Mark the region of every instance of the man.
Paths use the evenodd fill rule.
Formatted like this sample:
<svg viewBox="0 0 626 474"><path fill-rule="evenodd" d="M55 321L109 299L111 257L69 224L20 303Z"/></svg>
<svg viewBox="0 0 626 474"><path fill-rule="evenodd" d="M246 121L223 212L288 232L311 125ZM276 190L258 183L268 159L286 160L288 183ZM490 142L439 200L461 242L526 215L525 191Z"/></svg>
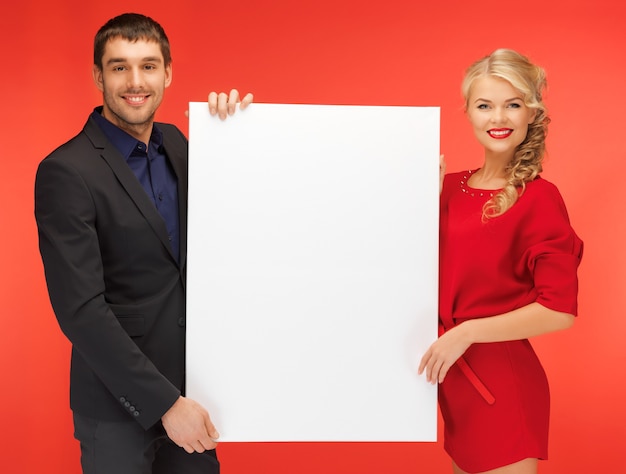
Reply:
<svg viewBox="0 0 626 474"><path fill-rule="evenodd" d="M43 160L38 169L35 187L35 213L50 299L61 328L72 343L72 356L70 402L74 415L75 435L81 446L81 462L84 473L138 474L151 473L219 473L219 465L215 452L217 433L205 408L184 396L185 302L187 181L187 139L174 125L154 123L154 116L173 77L169 41L160 25L144 15L126 14L111 19L99 30L95 38L93 76L96 85L103 95L103 106L95 109L82 131ZM223 119L234 112L239 96L234 89L230 95L210 93L209 110ZM243 110L252 100L250 93L240 103Z"/></svg>

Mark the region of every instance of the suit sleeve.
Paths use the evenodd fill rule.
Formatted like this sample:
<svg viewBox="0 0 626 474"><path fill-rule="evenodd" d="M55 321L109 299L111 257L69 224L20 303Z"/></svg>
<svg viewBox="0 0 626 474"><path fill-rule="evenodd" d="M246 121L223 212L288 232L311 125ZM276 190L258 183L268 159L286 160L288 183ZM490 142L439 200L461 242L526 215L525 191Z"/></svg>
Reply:
<svg viewBox="0 0 626 474"><path fill-rule="evenodd" d="M146 429L157 422L181 394L142 352L123 328L106 301L102 259L100 251L98 233L107 231L99 228L94 202L89 189L79 172L60 160L46 159L41 163L37 173L35 188L35 215L39 232L39 242L51 303L61 328L82 358L125 410Z"/></svg>

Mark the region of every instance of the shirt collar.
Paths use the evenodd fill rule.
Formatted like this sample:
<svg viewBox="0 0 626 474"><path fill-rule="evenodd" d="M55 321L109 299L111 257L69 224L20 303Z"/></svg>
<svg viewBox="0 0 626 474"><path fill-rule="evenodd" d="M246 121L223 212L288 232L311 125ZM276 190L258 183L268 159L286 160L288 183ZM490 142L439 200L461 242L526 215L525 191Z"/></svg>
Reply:
<svg viewBox="0 0 626 474"><path fill-rule="evenodd" d="M133 152L142 142L138 140L106 119L102 114L103 107L99 106L94 109L91 116L111 143L122 155L127 162ZM152 129L149 146L153 146L159 149L163 143L163 135L155 123ZM145 146L141 148L145 151Z"/></svg>

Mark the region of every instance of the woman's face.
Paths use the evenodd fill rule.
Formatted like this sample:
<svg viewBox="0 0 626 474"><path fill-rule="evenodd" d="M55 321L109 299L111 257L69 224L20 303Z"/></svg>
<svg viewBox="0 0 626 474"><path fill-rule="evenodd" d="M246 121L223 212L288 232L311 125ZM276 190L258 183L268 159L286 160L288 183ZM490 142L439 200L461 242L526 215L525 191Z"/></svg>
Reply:
<svg viewBox="0 0 626 474"><path fill-rule="evenodd" d="M509 160L513 157L515 150L523 141L527 134L529 124L534 120L536 113L535 109L528 108L523 101L522 94L518 91L506 80L490 76L484 76L475 80L470 90L466 112L478 140L485 149L487 154L496 155L503 155Z"/></svg>

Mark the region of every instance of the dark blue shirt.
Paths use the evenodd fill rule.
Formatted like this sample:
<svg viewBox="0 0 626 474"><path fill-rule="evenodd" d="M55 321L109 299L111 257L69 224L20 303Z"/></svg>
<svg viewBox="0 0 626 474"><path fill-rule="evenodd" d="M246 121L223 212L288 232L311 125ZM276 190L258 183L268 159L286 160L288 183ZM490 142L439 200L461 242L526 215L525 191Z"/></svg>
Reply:
<svg viewBox="0 0 626 474"><path fill-rule="evenodd" d="M163 134L154 124L148 145L141 142L110 122L101 115L102 107L98 107L92 112L92 117L99 126L109 141L122 155L164 220L174 256L179 260L180 245L179 238L179 220L177 182L176 176L165 154L163 146Z"/></svg>

